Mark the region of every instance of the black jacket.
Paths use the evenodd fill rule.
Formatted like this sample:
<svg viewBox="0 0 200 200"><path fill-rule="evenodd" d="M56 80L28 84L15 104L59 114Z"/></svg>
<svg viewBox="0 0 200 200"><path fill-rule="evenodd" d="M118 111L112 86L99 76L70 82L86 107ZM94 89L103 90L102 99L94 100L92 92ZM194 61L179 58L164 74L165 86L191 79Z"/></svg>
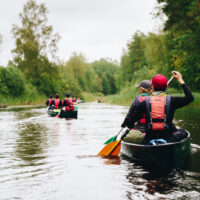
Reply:
<svg viewBox="0 0 200 200"><path fill-rule="evenodd" d="M194 98L192 94L184 83L182 86L185 96L183 97L175 97L171 96L171 104L170 108L169 121L171 129L171 130L168 131L171 133L175 131L176 129L172 122L174 115L175 110L184 106L188 104L194 100ZM147 116L146 109L146 102L144 101L142 102L141 102L139 106L135 109L135 104L133 103L130 108L128 113L124 121L124 123L127 127L132 128L134 127L134 123L138 121L142 116L144 114L146 114Z"/></svg>

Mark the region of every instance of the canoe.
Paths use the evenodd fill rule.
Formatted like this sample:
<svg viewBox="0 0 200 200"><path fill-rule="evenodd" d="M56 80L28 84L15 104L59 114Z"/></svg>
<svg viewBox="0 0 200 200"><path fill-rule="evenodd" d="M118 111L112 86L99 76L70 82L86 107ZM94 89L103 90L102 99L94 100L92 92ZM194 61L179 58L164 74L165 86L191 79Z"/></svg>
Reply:
<svg viewBox="0 0 200 200"><path fill-rule="evenodd" d="M8 106L5 104L0 104L0 108L6 108Z"/></svg>
<svg viewBox="0 0 200 200"><path fill-rule="evenodd" d="M75 111L63 111L59 114L59 118L72 118L77 119L78 114L78 110L73 110Z"/></svg>
<svg viewBox="0 0 200 200"><path fill-rule="evenodd" d="M169 168L170 167L179 167L183 165L187 160L190 156L190 135L188 132L188 137L183 139L179 142L170 143L155 145L150 146L124 142L123 140L121 143L121 149L120 154L128 157L134 160L150 165L158 165L160 166Z"/></svg>
<svg viewBox="0 0 200 200"><path fill-rule="evenodd" d="M58 115L60 111L60 109L55 109L57 110L53 109L55 110L48 110L47 112L49 116L54 117Z"/></svg>
<svg viewBox="0 0 200 200"><path fill-rule="evenodd" d="M61 113L59 109L55 109L57 110L48 110L47 112L49 116L54 117L58 115L59 113L59 118L72 118L77 119L78 114L78 110L72 111L62 111Z"/></svg>

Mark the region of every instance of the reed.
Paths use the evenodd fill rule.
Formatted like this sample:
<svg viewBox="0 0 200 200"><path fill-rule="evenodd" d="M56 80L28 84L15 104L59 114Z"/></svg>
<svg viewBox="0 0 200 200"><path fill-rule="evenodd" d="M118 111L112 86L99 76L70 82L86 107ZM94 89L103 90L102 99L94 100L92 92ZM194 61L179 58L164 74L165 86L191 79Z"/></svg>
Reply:
<svg viewBox="0 0 200 200"><path fill-rule="evenodd" d="M86 102L91 102L99 100L98 99L98 97L102 97L105 96L101 93L91 93L83 92L83 97Z"/></svg>
<svg viewBox="0 0 200 200"><path fill-rule="evenodd" d="M132 102L137 95L139 95L139 93L135 87L127 86L127 87L123 89L120 93L113 95L109 95L105 97L104 98L105 102L112 104L122 105L129 106L130 106ZM183 92L179 90L172 88L168 88L167 90L167 94L174 96L184 96ZM200 106L200 94L196 92L193 92L194 97L194 101L189 105L193 106Z"/></svg>

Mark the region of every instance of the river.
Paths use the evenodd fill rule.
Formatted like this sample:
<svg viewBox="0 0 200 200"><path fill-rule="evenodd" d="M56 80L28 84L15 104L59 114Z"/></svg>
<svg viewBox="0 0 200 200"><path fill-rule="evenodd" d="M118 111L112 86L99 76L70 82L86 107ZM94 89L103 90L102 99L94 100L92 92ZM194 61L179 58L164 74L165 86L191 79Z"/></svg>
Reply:
<svg viewBox="0 0 200 200"><path fill-rule="evenodd" d="M120 130L120 126L128 110L128 107L93 102L89 103L79 104L78 119L70 120L48 117L45 107L41 109L37 108L13 110L0 112L0 160L0 199L3 200L37 200L119 200L156 199L200 199L200 139L199 135L200 125L200 109L188 107L177 111L175 123L183 128L187 129L191 134L191 157L187 164L183 168L166 170L162 169L149 169L130 160L124 157L107 159L96 156L103 147L103 143L108 139L116 134Z"/></svg>

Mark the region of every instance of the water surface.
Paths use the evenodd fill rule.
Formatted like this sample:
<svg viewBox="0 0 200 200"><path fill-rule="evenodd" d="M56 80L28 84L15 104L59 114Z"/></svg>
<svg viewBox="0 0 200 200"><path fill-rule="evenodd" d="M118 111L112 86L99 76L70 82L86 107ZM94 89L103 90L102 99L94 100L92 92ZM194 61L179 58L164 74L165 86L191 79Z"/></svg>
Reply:
<svg viewBox="0 0 200 200"><path fill-rule="evenodd" d="M8 200L19 199L56 200L54 199L64 200L68 199L77 200L124 200L147 199L200 199L200 139L198 131L200 128L200 121L199 119L200 109L196 108L188 108L179 110L176 114L176 118L175 123L191 132L192 150L191 158L184 167L185 168L165 170L150 168L137 164L125 157L107 159L95 156L102 148L105 141L116 134L120 130L120 126L128 109L127 107L110 105L102 103L85 103L79 105L78 120L70 120L48 117L45 109L31 109L0 112L0 148L1 146L0 155L1 160L0 165L0 199L4 199Z"/></svg>

